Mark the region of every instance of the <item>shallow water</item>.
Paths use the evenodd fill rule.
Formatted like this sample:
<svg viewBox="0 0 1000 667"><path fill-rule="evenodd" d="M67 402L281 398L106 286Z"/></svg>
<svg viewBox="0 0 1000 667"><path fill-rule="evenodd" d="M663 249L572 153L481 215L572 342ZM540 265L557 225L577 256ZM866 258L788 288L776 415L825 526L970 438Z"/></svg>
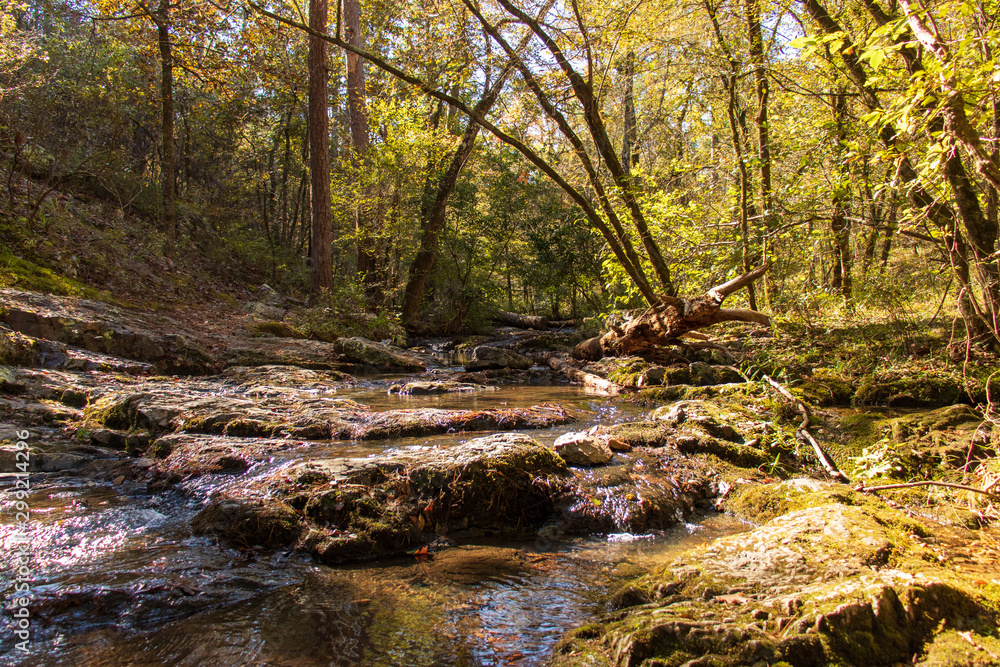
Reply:
<svg viewBox="0 0 1000 667"><path fill-rule="evenodd" d="M322 567L296 554L236 550L190 533L190 521L202 504L176 493L157 496L138 491L128 495L105 486L65 478L31 494L34 595L40 604L34 620L32 650L19 664L130 665L521 665L542 664L561 635L605 612L603 599L630 569L662 566L680 549L744 529L738 522L715 514L655 536L614 535L552 543L546 540L482 545L420 558L374 562L339 568ZM378 410L414 407L477 409L557 403L577 412L579 423L530 433L544 443L564 432L641 417L642 410L588 395L574 386L504 387L495 392L405 397L386 395L384 385L338 390L338 397L351 398ZM359 443L338 443L285 452L249 471L260 475L299 457L363 456L393 449L447 447L484 434L471 433ZM5 573L13 570L11 511L4 509L0 533L0 563ZM199 478L200 496L244 478L221 475ZM496 573L469 572L468 564L497 557ZM4 631L0 651L13 658L9 632ZM3 595L7 599L11 580L5 579Z"/></svg>

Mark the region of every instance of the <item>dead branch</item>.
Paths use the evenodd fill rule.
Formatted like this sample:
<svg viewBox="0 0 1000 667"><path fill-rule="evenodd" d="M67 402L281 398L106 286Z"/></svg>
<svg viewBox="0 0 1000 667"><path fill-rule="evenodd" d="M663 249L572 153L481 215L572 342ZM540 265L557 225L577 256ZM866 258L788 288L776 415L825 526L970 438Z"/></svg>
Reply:
<svg viewBox="0 0 1000 667"><path fill-rule="evenodd" d="M860 492L871 492L884 490L914 488L924 486L937 486L981 494L989 497L1000 502L1000 495L987 490L981 489L967 485L929 480L923 481L871 486L867 486L863 484L859 484L855 489Z"/></svg>
<svg viewBox="0 0 1000 667"><path fill-rule="evenodd" d="M564 360L553 357L548 362L551 368L561 372L572 381L581 383L586 388L611 396L615 396L630 391L631 388L620 385L597 375L580 370Z"/></svg>
<svg viewBox="0 0 1000 667"><path fill-rule="evenodd" d="M797 437L807 442L812 448L821 464L831 477L838 478L845 483L850 484L850 479L836 467L835 463L829 458L819 443L808 430L811 422L810 414L807 406L782 385L765 374L762 378L769 383L780 395L794 405L802 417L802 421L798 427L796 433Z"/></svg>
<svg viewBox="0 0 1000 667"><path fill-rule="evenodd" d="M580 343L573 351L573 357L594 360L607 356L641 355L654 349L676 343L681 337L696 334L698 329L726 321L739 321L765 325L770 323L769 316L754 310L721 308L722 302L729 294L750 284L764 275L767 269L765 265L708 290L706 294L698 297L682 299L666 295L659 296L654 304L619 328L613 328L601 336Z"/></svg>

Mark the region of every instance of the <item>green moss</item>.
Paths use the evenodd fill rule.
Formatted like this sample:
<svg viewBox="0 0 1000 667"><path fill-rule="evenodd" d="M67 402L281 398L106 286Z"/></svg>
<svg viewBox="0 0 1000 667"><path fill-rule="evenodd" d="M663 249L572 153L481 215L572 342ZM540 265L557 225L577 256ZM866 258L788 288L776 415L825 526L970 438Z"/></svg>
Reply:
<svg viewBox="0 0 1000 667"><path fill-rule="evenodd" d="M496 455L477 459L459 469L449 488L452 499L452 511L467 518L469 524L484 527L522 527L537 524L549 518L553 510L553 493L543 485L536 484L536 480L544 480L549 476L549 483L559 483L553 476L566 470L566 464L554 451L542 446L527 448L518 448Z"/></svg>
<svg viewBox="0 0 1000 667"><path fill-rule="evenodd" d="M223 434L230 437L247 438L263 438L272 437L280 433L282 429L288 427L288 424L276 422L269 422L248 418L240 418L229 421L223 429Z"/></svg>
<svg viewBox="0 0 1000 667"><path fill-rule="evenodd" d="M7 248L0 245L0 287L55 294L55 295L83 297L112 303L116 302L109 294L91 288L76 280L62 275L22 258L16 256Z"/></svg>
<svg viewBox="0 0 1000 667"><path fill-rule="evenodd" d="M153 427L144 416L139 413L137 408L138 404L146 395L139 395L122 396L117 395L101 398L88 406L84 412L84 426L88 428L103 427L111 429L128 431L137 428L148 428Z"/></svg>
<svg viewBox="0 0 1000 667"><path fill-rule="evenodd" d="M148 455L158 459L166 459L171 453L173 448L169 442L160 439L153 442L153 443L149 448L146 453Z"/></svg>
<svg viewBox="0 0 1000 667"><path fill-rule="evenodd" d="M284 322L272 320L250 323L249 328L252 336L259 337L266 337L266 336L287 338L302 339L306 338L305 334L294 327Z"/></svg>
<svg viewBox="0 0 1000 667"><path fill-rule="evenodd" d="M254 504L232 501L217 501L198 514L191 523L195 534L215 533L231 543L246 547L258 545L273 546L286 546L292 544L300 534L299 514L286 504L272 500Z"/></svg>
<svg viewBox="0 0 1000 667"><path fill-rule="evenodd" d="M19 333L4 329L0 329L0 364L8 366L17 366L28 367L36 365L39 355L39 346L38 342Z"/></svg>

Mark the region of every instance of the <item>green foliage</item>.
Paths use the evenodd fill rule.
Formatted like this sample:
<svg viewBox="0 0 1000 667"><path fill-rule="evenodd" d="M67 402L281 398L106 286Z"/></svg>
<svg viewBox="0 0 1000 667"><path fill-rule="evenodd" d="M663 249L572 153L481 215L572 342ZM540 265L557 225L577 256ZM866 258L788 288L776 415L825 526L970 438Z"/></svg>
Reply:
<svg viewBox="0 0 1000 667"><path fill-rule="evenodd" d="M292 323L297 331L301 331L307 337L330 342L342 337L351 337L358 336L378 341L388 340L394 344L405 344L406 335L396 316L384 310L374 314L366 312L366 301L362 288L352 281L344 281L329 291L325 291L315 298L312 306L295 314Z"/></svg>

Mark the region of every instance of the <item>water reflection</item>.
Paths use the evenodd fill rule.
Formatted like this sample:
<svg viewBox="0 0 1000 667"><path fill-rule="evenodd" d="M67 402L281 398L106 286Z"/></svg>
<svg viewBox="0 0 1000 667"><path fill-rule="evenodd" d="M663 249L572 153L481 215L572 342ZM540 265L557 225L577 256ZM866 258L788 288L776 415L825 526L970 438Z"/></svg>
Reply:
<svg viewBox="0 0 1000 667"><path fill-rule="evenodd" d="M544 663L556 641L569 629L587 622L604 611L604 600L625 562L641 570L664 564L680 549L744 527L720 517L706 517L656 536L619 536L547 542L465 545L422 560L383 561L342 568L321 567L298 555L233 549L190 534L190 520L213 491L246 482L246 476L208 475L180 484L181 493L152 496L139 491L128 496L106 486L90 484L53 485L32 495L33 541L39 578L33 585L40 620L26 665L196 665L210 667L254 665L532 665ZM564 386L505 387L490 393L417 396L386 395L385 386L343 389L337 395L383 410L413 407L476 409L529 406L550 401L572 409L581 420L568 426L531 432L531 436L548 443L563 432L642 417L641 409L586 395L580 388ZM298 459L366 456L386 450L452 446L485 433L465 433L374 442L321 443L281 452L248 470L248 475L267 474ZM11 644L0 643L0 653L14 659ZM14 528L0 523L0 543ZM0 556L5 572L11 572L9 557ZM0 581L5 597L12 582Z"/></svg>

